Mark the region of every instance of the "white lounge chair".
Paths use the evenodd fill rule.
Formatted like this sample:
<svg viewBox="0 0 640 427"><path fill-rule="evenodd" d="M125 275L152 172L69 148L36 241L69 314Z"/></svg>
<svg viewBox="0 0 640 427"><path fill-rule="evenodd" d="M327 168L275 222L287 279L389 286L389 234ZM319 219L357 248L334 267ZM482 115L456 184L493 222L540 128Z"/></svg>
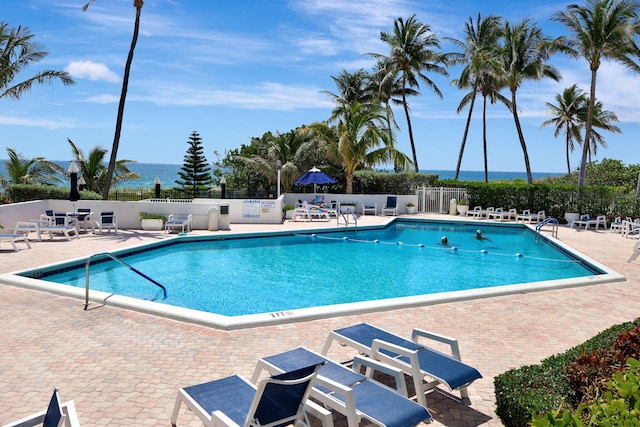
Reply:
<svg viewBox="0 0 640 427"><path fill-rule="evenodd" d="M639 256L640 256L640 241L638 241L634 246L632 250L632 253L627 262L630 262L634 260Z"/></svg>
<svg viewBox="0 0 640 427"><path fill-rule="evenodd" d="M492 211L490 211L486 213L487 219L498 219L504 213L504 209L500 207Z"/></svg>
<svg viewBox="0 0 640 427"><path fill-rule="evenodd" d="M97 222L99 229L101 235L105 229L110 233L111 229L113 229L115 234L119 233L118 232L117 217L113 211L103 211L100 215L100 220L101 221Z"/></svg>
<svg viewBox="0 0 640 427"><path fill-rule="evenodd" d="M587 220L585 225L585 229L589 229L590 226L593 225L595 230L596 230L601 226L605 231L607 227L606 215L598 215L595 219L591 218Z"/></svg>
<svg viewBox="0 0 640 427"><path fill-rule="evenodd" d="M397 216L398 214L397 197L395 196L388 196L384 206L383 205L382 211L382 215L390 215Z"/></svg>
<svg viewBox="0 0 640 427"><path fill-rule="evenodd" d="M3 425L3 427L29 427L33 426L54 427L79 427L80 425L75 408L73 399L64 403L60 403L57 389L54 389L53 395L50 401L47 409L31 415L14 422Z"/></svg>
<svg viewBox="0 0 640 427"><path fill-rule="evenodd" d="M483 211L482 206L474 206L474 208L470 210L468 210L465 216L468 216L474 218L478 218L478 217L481 213Z"/></svg>
<svg viewBox="0 0 640 427"><path fill-rule="evenodd" d="M617 216L610 224L610 229L609 227L610 232L619 233L621 233L623 228L623 221L621 217Z"/></svg>
<svg viewBox="0 0 640 427"><path fill-rule="evenodd" d="M377 203L371 204L364 204L363 202L362 209L362 214L365 215L370 214L377 215Z"/></svg>
<svg viewBox="0 0 640 427"><path fill-rule="evenodd" d="M232 376L193 386L185 387L179 390L171 418L171 424L175 427L182 402L198 416L206 426L253 427L274 427L286 425L311 425L304 410L306 401L319 369L321 365L311 365L268 378L260 382L257 388L247 380L237 375Z"/></svg>
<svg viewBox="0 0 640 427"><path fill-rule="evenodd" d="M489 207L486 209L478 211L474 217L476 219L480 219L485 218L483 217L489 218L489 215L495 212L495 208L493 207Z"/></svg>
<svg viewBox="0 0 640 427"><path fill-rule="evenodd" d="M444 384L451 390L459 390L463 398L468 398L467 386L483 376L474 368L461 362L460 353L457 340L422 330L414 329L410 340L371 325L364 323L332 331L329 335L322 350L322 354L326 354L334 340L343 345L350 346L359 352L389 365L400 369L406 374L412 376L418 402L427 408L425 393L440 384ZM439 351L434 350L418 342L418 338L426 338L449 345L452 355L447 355ZM431 378L428 382L423 381L425 377Z"/></svg>
<svg viewBox="0 0 640 427"><path fill-rule="evenodd" d="M358 427L363 419L382 427L410 427L431 419L431 415L426 408L408 399L404 374L401 370L391 367L369 358L355 357L353 363L352 370L306 348L301 347L283 353L263 358L258 363L251 381L256 382L263 370L272 375L284 372L314 363L325 363L320 369L310 396L327 407L346 416L348 427ZM391 376L395 379L397 390L392 389L370 378L374 371ZM362 367L366 368L367 376L358 373Z"/></svg>
<svg viewBox="0 0 640 427"><path fill-rule="evenodd" d="M95 233L95 229L98 223L93 219L93 212L88 208L78 208L76 213L78 228L82 222L82 225L85 233L87 232L89 227L91 227L93 233Z"/></svg>
<svg viewBox="0 0 640 427"><path fill-rule="evenodd" d="M525 209L522 214L518 214L516 218L516 222L522 220L523 223L526 222L530 224L533 223L543 222L546 218L546 214L544 210L539 211L536 213L531 213L529 209Z"/></svg>
<svg viewBox="0 0 640 427"><path fill-rule="evenodd" d="M19 241L23 241L30 250L31 246L27 236L25 233L14 233L12 234L0 234L0 241L9 242L12 246L14 251L17 252L19 251L18 247L15 243Z"/></svg>
<svg viewBox="0 0 640 427"><path fill-rule="evenodd" d="M574 228L575 225L577 229L581 227L579 226L585 226L586 228L586 223L590 216L589 214L582 214L584 215L580 215L578 219L573 219L570 225L570 228Z"/></svg>
<svg viewBox="0 0 640 427"><path fill-rule="evenodd" d="M192 214L170 214L165 224L165 232L167 233L173 230L179 229L182 233L191 231L192 227Z"/></svg>
<svg viewBox="0 0 640 427"><path fill-rule="evenodd" d="M623 221L623 229L621 235L626 238L630 238L630 237L635 235L635 236L640 238L640 222L630 221L625 221L627 220Z"/></svg>
<svg viewBox="0 0 640 427"><path fill-rule="evenodd" d="M593 225L596 230L601 226L602 228L606 230L606 215L599 215L595 217L590 216L589 214L579 216L581 217L577 220L573 220L570 226L570 228L583 226L586 231L589 227Z"/></svg>
<svg viewBox="0 0 640 427"><path fill-rule="evenodd" d="M315 219L330 221L331 217L329 210L310 205L305 205L307 206L295 208L291 220L296 222L298 218L302 218L307 221L311 221Z"/></svg>
<svg viewBox="0 0 640 427"><path fill-rule="evenodd" d="M517 213L517 209L513 208L511 208L507 211L505 211L501 208L499 208L494 212L489 215L489 219L494 219L499 221L512 220L510 219L516 220L518 214Z"/></svg>
<svg viewBox="0 0 640 427"><path fill-rule="evenodd" d="M72 236L79 238L79 232L76 218L71 217L66 215L66 213L55 213L50 210L46 210L44 214L42 214L40 220L31 222L32 225L36 223L39 239L43 232L49 233L49 238L52 239L54 234L63 234L67 240L71 240ZM26 225L21 225L20 227L16 226L16 230L21 229L25 229Z"/></svg>

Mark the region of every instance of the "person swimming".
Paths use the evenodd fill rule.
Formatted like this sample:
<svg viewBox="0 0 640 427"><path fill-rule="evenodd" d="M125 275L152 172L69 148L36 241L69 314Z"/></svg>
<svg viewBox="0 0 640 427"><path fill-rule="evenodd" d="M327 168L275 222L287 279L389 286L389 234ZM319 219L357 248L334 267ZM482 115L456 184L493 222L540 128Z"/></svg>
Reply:
<svg viewBox="0 0 640 427"><path fill-rule="evenodd" d="M446 236L442 236L440 243L441 245L446 246L449 244L448 239Z"/></svg>
<svg viewBox="0 0 640 427"><path fill-rule="evenodd" d="M489 238L483 235L481 230L479 229L477 230L476 231L475 238L478 240L486 240L491 241Z"/></svg>

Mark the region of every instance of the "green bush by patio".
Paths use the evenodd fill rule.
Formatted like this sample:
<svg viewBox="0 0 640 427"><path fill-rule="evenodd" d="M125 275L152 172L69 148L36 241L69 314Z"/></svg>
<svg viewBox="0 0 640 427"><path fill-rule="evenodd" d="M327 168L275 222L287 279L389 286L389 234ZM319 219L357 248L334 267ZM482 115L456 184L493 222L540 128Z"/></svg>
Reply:
<svg viewBox="0 0 640 427"><path fill-rule="evenodd" d="M520 427L529 425L533 418L545 413L549 413L562 407L574 409L571 402L576 402L576 394L572 387L567 373L569 366L583 354L593 352L599 349L611 349L619 336L624 333L640 326L640 317L634 321L616 325L602 332L580 345L570 349L564 353L552 356L544 360L540 364L524 366L520 368L510 370L495 377L494 382L497 409L496 413L506 427Z"/></svg>

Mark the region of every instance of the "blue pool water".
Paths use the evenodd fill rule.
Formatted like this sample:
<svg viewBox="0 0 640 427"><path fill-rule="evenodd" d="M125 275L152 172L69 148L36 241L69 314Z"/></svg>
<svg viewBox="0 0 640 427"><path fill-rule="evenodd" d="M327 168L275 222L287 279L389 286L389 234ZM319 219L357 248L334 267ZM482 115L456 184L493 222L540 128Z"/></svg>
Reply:
<svg viewBox="0 0 640 427"><path fill-rule="evenodd" d="M524 227L397 220L385 228L345 233L344 231L301 235L289 235L213 240L195 236L176 239L151 250L139 250L130 255L122 254L118 256L139 271L151 277L167 288L166 300L160 289L116 262L106 261L90 266L90 289L230 316L284 311L303 308L428 294L595 275L603 272L542 239L536 239L534 233ZM78 266L27 272L21 275L83 288L85 284L84 262ZM473 237L478 226L490 240L479 241ZM439 244L442 235L447 235L450 245L446 247Z"/></svg>

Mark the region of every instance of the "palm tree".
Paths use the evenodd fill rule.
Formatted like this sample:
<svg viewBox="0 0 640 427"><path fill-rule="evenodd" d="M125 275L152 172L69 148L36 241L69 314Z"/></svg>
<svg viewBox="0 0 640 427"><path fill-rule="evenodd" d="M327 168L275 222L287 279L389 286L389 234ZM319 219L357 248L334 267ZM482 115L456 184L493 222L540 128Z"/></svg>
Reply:
<svg viewBox="0 0 640 427"><path fill-rule="evenodd" d="M588 106L587 96L585 92L578 88L576 83L555 96L556 105L547 102L546 104L553 117L543 122L541 127L554 125L554 137L558 136L564 130L565 136L567 174L571 174L570 159L570 154L574 149L574 140L580 144L582 143L581 131L587 115Z"/></svg>
<svg viewBox="0 0 640 427"><path fill-rule="evenodd" d="M487 140L487 130L486 122L487 100L492 104L499 102L507 106L507 108L511 108L511 102L499 92L504 88L505 84L504 80L499 76L492 72L485 72L476 77L479 81L478 85L480 93L483 97L483 116L482 120L483 124L483 142L484 164L484 172L485 182L488 182L488 163Z"/></svg>
<svg viewBox="0 0 640 427"><path fill-rule="evenodd" d="M590 91L584 141L592 141L593 123L595 109L597 73L603 58L622 62L628 65L628 54L633 52L635 48L633 38L640 33L640 26L638 19L639 3L632 0L586 0L586 4L582 6L577 4L568 5L566 11L556 13L552 19L564 24L571 33L564 46L564 51L574 57L582 57L587 61L591 74ZM582 188L585 182L587 158L590 144L586 143L583 147L578 180L578 197L582 198Z"/></svg>
<svg viewBox="0 0 640 427"><path fill-rule="evenodd" d="M448 76L446 69L442 66L448 63L448 55L435 52L434 48L439 49L439 40L431 31L430 27L417 21L416 16L412 15L409 19L397 18L394 22L394 28L392 32L381 32L381 40L389 45L390 51L388 56L374 53L367 54L379 60L383 74L382 83L400 81L402 103L406 117L415 171L419 172L417 157L410 117L407 96L413 96L421 94L415 88L419 89L421 81L431 88L436 95L442 98L442 93L433 81L424 72L434 72L441 75Z"/></svg>
<svg viewBox="0 0 640 427"><path fill-rule="evenodd" d="M529 19L525 19L514 26L507 21L504 27L503 37L504 43L501 50L502 62L502 69L511 94L511 109L523 154L527 176L527 181L530 185L533 181L528 153L518 114L516 94L519 87L527 80L537 81L547 77L559 82L561 77L558 70L547 63L552 41L544 35L541 29Z"/></svg>
<svg viewBox="0 0 640 427"><path fill-rule="evenodd" d="M475 101L479 88L479 75L491 71L495 66L496 55L495 54L499 38L501 34L501 19L493 14L482 18L479 13L475 24L471 16L465 26L465 41L447 38L463 51L455 62L467 64L462 71L460 77L452 82L460 89L471 88L470 92L462 98L457 110L458 114L469 104L469 109L459 153L454 179L458 178Z"/></svg>
<svg viewBox="0 0 640 427"><path fill-rule="evenodd" d="M373 95L372 103L376 103L384 105L386 116L386 126L390 139L394 139L393 131L400 129L395 119L391 104L398 105L402 105L402 94L404 91L401 86L402 82L398 79L385 79L384 66L383 60L378 62L373 71L368 77L369 90ZM403 169L402 165L394 165L394 171L399 171Z"/></svg>
<svg viewBox="0 0 640 427"><path fill-rule="evenodd" d="M76 145L73 141L67 138L72 150L73 156L80 170L80 175L84 178L86 185L86 190L101 194L106 181L106 168L104 164L104 159L107 154L107 150L97 146L90 151L87 156ZM128 165L136 162L131 160L117 160L115 168L113 182L116 183L139 179L140 176L130 171Z"/></svg>
<svg viewBox="0 0 640 427"><path fill-rule="evenodd" d="M144 4L144 0L133 0L133 5L136 10L136 14L132 39L124 70L123 81L118 109L113 143L108 168L105 177L104 186L102 192L102 198L107 201L117 161L117 153L119 146L126 97L128 88L128 84L131 66L139 32L141 10ZM96 0L89 0L83 7L83 11L86 11L90 4Z"/></svg>
<svg viewBox="0 0 640 427"><path fill-rule="evenodd" d="M27 27L9 28L7 23L0 22L0 98L7 97L17 100L35 84L49 84L58 78L64 85L74 85L74 81L67 72L52 70L44 70L21 82L13 83L20 72L38 62L48 55L43 45L32 41L34 36Z"/></svg>
<svg viewBox="0 0 640 427"><path fill-rule="evenodd" d="M597 155L597 146L598 144L605 148L607 147L604 137L595 129L600 129L615 133L622 133L621 129L617 126L616 126L611 123L619 123L619 120L617 116L614 112L608 110L604 110L602 102L597 101L594 106L594 111L593 118L591 139L588 150L588 158L591 163L591 155ZM586 107L582 117L583 123L586 123Z"/></svg>
<svg viewBox="0 0 640 427"><path fill-rule="evenodd" d="M4 186L15 184L50 185L63 182L57 175L63 173L65 168L55 163L47 160L42 157L28 158L17 152L15 149L7 147L6 150L10 159L4 161L4 167L6 176L0 176Z"/></svg>
<svg viewBox="0 0 640 427"><path fill-rule="evenodd" d="M369 82L370 74L361 69L353 73L344 70L337 76L331 76L339 90L337 94L327 91L320 92L329 95L337 106L357 102L364 104L371 102L374 93L371 89Z"/></svg>
<svg viewBox="0 0 640 427"><path fill-rule="evenodd" d="M285 133L276 132L276 134L267 131L259 141L266 146L266 152L249 156L234 156L234 159L243 163L259 174L267 178L270 183L277 183L278 164L281 172L281 183L285 193L290 192L295 180L315 163L316 158L311 157L317 152L315 148L317 142L312 140L299 130L292 130Z"/></svg>
<svg viewBox="0 0 640 427"><path fill-rule="evenodd" d="M376 104L364 105L357 102L340 107L329 122L317 122L302 131L315 138L326 146L326 152L329 159L340 163L344 166L346 183L345 194L353 194L353 178L355 170L363 166L374 166L378 164L390 163L407 166L411 163L407 156L395 149L393 138L389 138L390 133L384 126L387 120L385 108Z"/></svg>

